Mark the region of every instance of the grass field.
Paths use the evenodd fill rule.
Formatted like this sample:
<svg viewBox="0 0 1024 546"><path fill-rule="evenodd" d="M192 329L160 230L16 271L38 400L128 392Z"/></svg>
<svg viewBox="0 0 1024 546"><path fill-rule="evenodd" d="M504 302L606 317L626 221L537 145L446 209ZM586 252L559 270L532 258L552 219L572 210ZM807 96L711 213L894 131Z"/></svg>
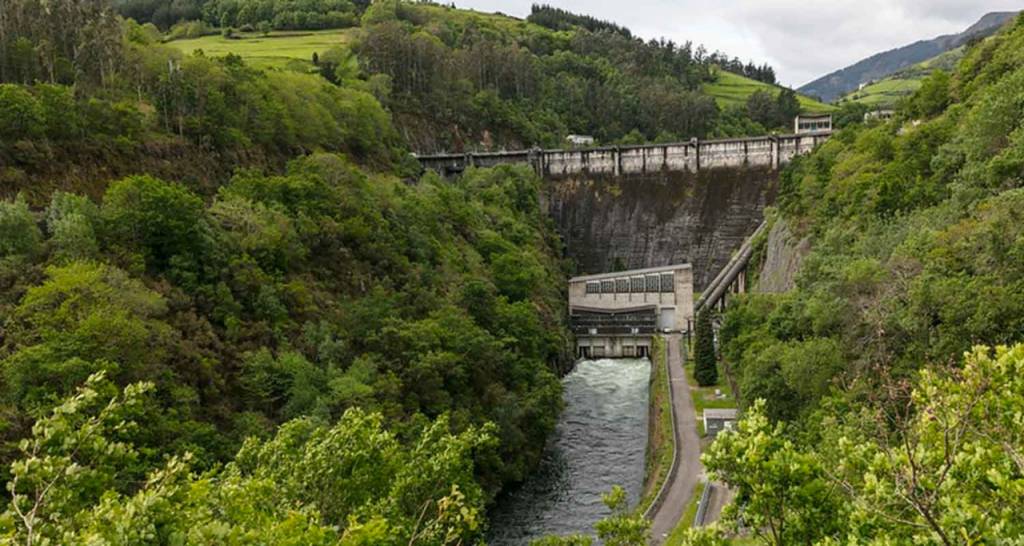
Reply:
<svg viewBox="0 0 1024 546"><path fill-rule="evenodd" d="M874 107L894 107L899 100L912 94L921 87L921 79L886 79L867 86L863 89L849 95L843 99L852 101Z"/></svg>
<svg viewBox="0 0 1024 546"><path fill-rule="evenodd" d="M697 415L697 426L699 434L703 437L705 432L703 427L702 414L705 409L737 408L737 404L728 382L720 370L719 385L711 387L699 387L694 377L694 359L687 359L686 374L694 404L694 408ZM721 391L721 398L715 395L716 389Z"/></svg>
<svg viewBox="0 0 1024 546"><path fill-rule="evenodd" d="M952 70L964 55L967 48L960 47L902 70L886 78L873 83L860 90L852 92L843 97L839 102L852 101L876 108L892 108L902 99L915 93L920 87L923 80L936 70Z"/></svg>
<svg viewBox="0 0 1024 546"><path fill-rule="evenodd" d="M261 33L237 33L230 40L219 34L192 39L176 40L166 43L188 54L201 49L207 56L218 57L233 53L242 57L252 66L260 68L282 68L294 61L304 62L311 65L313 52L321 53L335 46L345 44L351 37L352 29L334 29L319 31L273 32L266 36Z"/></svg>
<svg viewBox="0 0 1024 546"><path fill-rule="evenodd" d="M779 87L754 80L721 69L718 73L717 81L704 85L704 91L715 98L721 108L745 105L749 96L760 90L767 90L777 93L780 89ZM834 111L837 107L797 94L802 108L807 113L826 113Z"/></svg>

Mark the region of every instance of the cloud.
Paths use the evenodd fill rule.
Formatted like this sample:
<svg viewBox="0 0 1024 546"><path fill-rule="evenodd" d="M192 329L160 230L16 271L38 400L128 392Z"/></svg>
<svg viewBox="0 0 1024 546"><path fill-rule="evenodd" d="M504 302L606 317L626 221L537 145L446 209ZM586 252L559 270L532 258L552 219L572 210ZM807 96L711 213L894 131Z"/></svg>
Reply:
<svg viewBox="0 0 1024 546"><path fill-rule="evenodd" d="M987 12L1022 9L1019 0L631 0L540 0L546 3L576 12L585 13L626 26L645 38L665 37L680 42L689 41L748 60L772 63L784 84L797 86L876 53L939 35L960 32ZM455 0L458 6L526 17L534 0Z"/></svg>

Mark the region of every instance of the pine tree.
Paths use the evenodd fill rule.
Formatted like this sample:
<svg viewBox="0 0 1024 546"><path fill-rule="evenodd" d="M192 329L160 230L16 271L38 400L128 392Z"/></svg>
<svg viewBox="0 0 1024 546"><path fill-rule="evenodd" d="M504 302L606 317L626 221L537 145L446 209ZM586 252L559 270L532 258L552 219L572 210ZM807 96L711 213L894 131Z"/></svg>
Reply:
<svg viewBox="0 0 1024 546"><path fill-rule="evenodd" d="M701 311L697 317L695 329L695 365L694 376L699 385L703 387L715 385L718 381L714 340L714 335L709 311Z"/></svg>

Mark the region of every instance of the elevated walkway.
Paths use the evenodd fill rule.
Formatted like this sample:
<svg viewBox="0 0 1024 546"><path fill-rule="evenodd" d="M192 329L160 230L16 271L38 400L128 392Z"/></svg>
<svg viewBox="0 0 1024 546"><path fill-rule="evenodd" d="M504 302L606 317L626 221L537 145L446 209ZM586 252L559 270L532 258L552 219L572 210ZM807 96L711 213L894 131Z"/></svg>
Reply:
<svg viewBox="0 0 1024 546"><path fill-rule="evenodd" d="M831 136L831 129L788 135L774 135L734 139L702 140L694 139L681 143L583 148L577 149L544 149L454 154L429 154L416 156L424 170L433 170L445 176L457 175L470 167L492 167L505 164L528 164L543 177L562 177L580 174L603 174L607 175L638 174L662 171L684 171L695 172L708 169L754 167L777 169L797 156L808 153Z"/></svg>

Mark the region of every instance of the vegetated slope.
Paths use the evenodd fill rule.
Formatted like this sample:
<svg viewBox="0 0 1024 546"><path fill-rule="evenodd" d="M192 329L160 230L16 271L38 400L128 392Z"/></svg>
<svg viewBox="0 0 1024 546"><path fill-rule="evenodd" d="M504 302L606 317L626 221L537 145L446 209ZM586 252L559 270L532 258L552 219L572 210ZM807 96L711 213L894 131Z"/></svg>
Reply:
<svg viewBox="0 0 1024 546"><path fill-rule="evenodd" d="M895 107L903 100L914 94L920 87L923 80L937 70L952 71L965 54L966 46L961 46L897 72L840 98L837 103L853 102L865 105L875 109L890 109Z"/></svg>
<svg viewBox="0 0 1024 546"><path fill-rule="evenodd" d="M456 183L430 176L413 187L390 175L368 176L339 156L323 154L296 161L284 176L240 172L207 203L177 183L140 175L113 182L98 205L77 194L55 193L40 225L23 201L0 201L0 316L4 317L2 350L3 465L19 494L50 478L48 466L10 466L13 461L54 456L51 465L74 464L84 477L54 484L52 496L76 501L45 504L46 522L5 526L12 536L56 537L76 544L98 534L113 543L139 543L131 537L153 517L161 520L156 536L250 531L263 543L278 534L304 544L336 544L341 535L372 533L374 544L476 539L482 535L484 504L503 482L522 479L540 455L562 404L556 366L566 348L557 242L538 209L540 181L526 168L469 173ZM34 430L43 448L16 450L17 440L32 435L32 423L98 371L89 400L74 402L54 418L62 424ZM100 409L122 386L149 383L150 395L104 417ZM231 459L234 469L189 486L189 471L208 471ZM160 500L133 511L134 495ZM165 473L148 484L143 477L156 470ZM448 517L444 532L429 530ZM164 456L178 457L166 469Z"/></svg>
<svg viewBox="0 0 1024 546"><path fill-rule="evenodd" d="M102 33L79 31L69 26L31 27L38 34L9 34L8 54L0 63L0 175L0 196L11 197L21 190L34 205L45 205L54 189L77 190L99 198L109 180L131 174L146 173L177 179L207 195L229 179L235 168L248 166L280 170L295 155L319 151L342 152L370 168L390 169L409 161L405 147L387 112L365 85L337 86L315 75L290 71L262 71L249 66L237 56L216 59L203 55L185 54L160 44L160 34L154 27L119 22L110 11L102 22ZM61 44L68 51L55 54L49 65L37 61L35 50L12 46L35 41ZM79 46L94 53L70 60Z"/></svg>
<svg viewBox="0 0 1024 546"><path fill-rule="evenodd" d="M721 333L723 358L737 382L748 419L737 434L715 443L705 462L714 475L739 489L744 525L770 543L818 543L828 538L837 543L928 543L1012 539L1024 533L1024 507L1018 501L1024 476L1019 457L1024 444L1019 418L1024 407L1024 348L992 350L994 346L1024 343L1024 19L1020 17L1003 32L969 49L952 77L941 71L931 75L892 123L850 127L782 174L777 222L786 222L797 240L807 237L812 249L803 260L796 288L787 294L746 296L726 313Z"/></svg>
<svg viewBox="0 0 1024 546"><path fill-rule="evenodd" d="M318 71L312 61L315 52L320 59L331 49L351 44L355 34L351 29L318 31L276 31L266 34L255 32L236 32L230 38L219 34L212 34L199 38L170 40L167 45L188 54L201 49L208 56L238 55L254 66L264 68L268 67L313 72ZM782 90L780 86L763 82L725 70L714 70L709 81L700 87L703 92L714 99L721 110L744 109L750 96L758 91L766 91L777 94ZM806 113L824 113L834 111L836 107L815 100L804 95L798 95L800 106Z"/></svg>
<svg viewBox="0 0 1024 546"><path fill-rule="evenodd" d="M703 85L702 90L715 99L718 105L723 109L738 108L745 108L750 97L759 91L766 91L776 95L782 91L782 87L751 79L744 76L726 71L718 71L714 73L713 80ZM836 110L835 106L823 103L802 94L797 94L797 98L803 112L815 114L832 112Z"/></svg>
<svg viewBox="0 0 1024 546"><path fill-rule="evenodd" d="M771 129L784 129L789 123L767 129L752 121L739 101L718 102L714 87L704 87L734 75L728 71L716 76L720 64L761 77L774 77L769 67L748 66L689 44L639 40L623 28L539 5L528 20L434 5L399 2L381 2L363 14L358 27L339 30L342 40L316 48L310 46L328 33L307 35L291 32L231 32L230 36L208 36L167 42L187 53L199 48L209 55L236 54L258 65L320 74L341 86L356 85L371 90L394 115L395 124L413 149L420 152L563 146L567 134L592 134L600 143L684 140L693 137L763 134ZM777 92L777 87L736 75L740 82ZM170 36L187 35L194 24L172 28ZM201 23L195 32L210 32ZM823 107L803 99L814 110Z"/></svg>
<svg viewBox="0 0 1024 546"><path fill-rule="evenodd" d="M882 79L899 71L940 55L945 52L955 49L971 41L991 35L1016 15L1016 12L993 12L985 15L976 23L961 33L941 36L930 40L922 40L906 46L877 54L804 85L797 90L809 96L818 97L827 102L832 102L846 94L856 90L862 84Z"/></svg>
<svg viewBox="0 0 1024 546"><path fill-rule="evenodd" d="M108 5L61 0L46 3L58 16L40 23L41 2L20 0L8 6L0 53L0 474L9 485L0 535L11 542L140 544L149 541L209 544L229 536L239 544L429 544L474 543L483 536L485 505L504 484L522 479L538 460L561 407L559 375L568 360L561 245L539 207L540 180L527 167L471 172L456 182L417 176L389 114L362 82L339 86L317 75L252 69L239 57L216 59L163 47L154 28L118 19Z"/></svg>

